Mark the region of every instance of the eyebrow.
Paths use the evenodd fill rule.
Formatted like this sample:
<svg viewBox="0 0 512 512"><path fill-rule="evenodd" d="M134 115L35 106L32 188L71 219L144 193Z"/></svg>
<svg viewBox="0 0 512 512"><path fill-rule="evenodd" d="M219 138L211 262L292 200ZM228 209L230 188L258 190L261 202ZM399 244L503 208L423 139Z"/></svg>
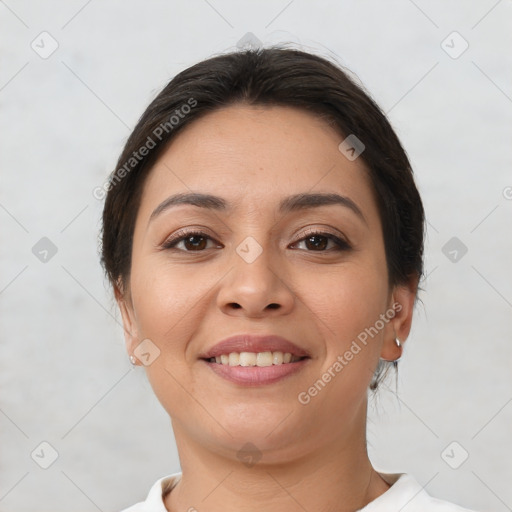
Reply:
<svg viewBox="0 0 512 512"><path fill-rule="evenodd" d="M366 220L361 210L353 200L345 196L334 193L301 193L287 197L280 202L278 211L282 214L290 213L296 211L331 205L339 205L348 208L367 224ZM186 204L217 211L229 211L231 208L225 199L210 194L196 193L178 193L167 198L155 208L150 217L149 222L164 212L176 206Z"/></svg>

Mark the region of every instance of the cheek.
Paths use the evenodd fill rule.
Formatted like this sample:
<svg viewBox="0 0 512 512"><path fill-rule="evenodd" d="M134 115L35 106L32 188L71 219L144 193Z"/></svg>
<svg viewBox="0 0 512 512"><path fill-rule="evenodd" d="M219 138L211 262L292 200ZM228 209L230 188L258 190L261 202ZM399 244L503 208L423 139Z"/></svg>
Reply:
<svg viewBox="0 0 512 512"><path fill-rule="evenodd" d="M149 338L161 350L158 359L145 369L157 395L159 395L159 389L163 389L164 398L169 393L176 398L178 394L171 392L171 388L181 394L179 383L188 382L187 386L192 387L190 368L196 360L194 340L200 338L199 334L205 326L212 327L208 319L212 309L213 293L222 273L199 265L171 264L163 258L152 258L133 267L133 301L139 337L141 339Z"/></svg>
<svg viewBox="0 0 512 512"><path fill-rule="evenodd" d="M332 348L342 348L346 342L351 340L367 327L375 322L384 311L387 303L388 290L386 273L382 271L379 265L369 265L362 262L355 262L342 268L323 274L319 272L302 277L300 286L303 299L316 318L320 321L319 326L326 330L327 338L336 340L336 345Z"/></svg>
<svg viewBox="0 0 512 512"><path fill-rule="evenodd" d="M155 342L171 341L179 337L179 332L185 332L189 321L200 312L201 304L201 298L212 285L209 281L208 276L204 280L199 272L195 272L191 269L185 269L181 266L175 266L165 265L165 262L152 261L139 267L133 274L132 287L134 300L134 304L140 335L155 339Z"/></svg>
<svg viewBox="0 0 512 512"><path fill-rule="evenodd" d="M349 414L358 415L358 406L365 407L362 402L377 365L381 349L383 329L376 334L369 329L374 326L386 309L387 299L387 273L383 275L380 268L369 265L355 265L329 276L310 278L315 284L316 293L308 304L318 331L324 342L324 351L319 369L314 378L301 390L309 399L315 416L321 418L327 415L326 423L336 422L339 429L343 429ZM339 413L338 420L333 420L331 416L332 411Z"/></svg>
<svg viewBox="0 0 512 512"><path fill-rule="evenodd" d="M132 281L133 301L139 335L140 339L149 338L160 350L159 356L149 365L145 367L148 379L156 396L166 410L173 414L190 409L190 393L195 394L195 385L190 379L190 366L186 356L189 340L193 338L205 313L203 304L205 295L213 283L212 275L205 276L191 269L167 265L163 262L134 266Z"/></svg>
<svg viewBox="0 0 512 512"><path fill-rule="evenodd" d="M386 267L380 259L372 256L355 260L351 263L325 274L317 273L304 279L304 287L313 290L307 303L324 343L325 351L318 378L328 382L327 386L328 390L318 402L328 401L336 410L350 409L350 404L360 400L370 382L379 358L384 331L380 328L376 334L372 328L386 310L388 298L388 288ZM317 387L311 391L315 393L324 387L321 383L317 386L312 381L311 386Z"/></svg>

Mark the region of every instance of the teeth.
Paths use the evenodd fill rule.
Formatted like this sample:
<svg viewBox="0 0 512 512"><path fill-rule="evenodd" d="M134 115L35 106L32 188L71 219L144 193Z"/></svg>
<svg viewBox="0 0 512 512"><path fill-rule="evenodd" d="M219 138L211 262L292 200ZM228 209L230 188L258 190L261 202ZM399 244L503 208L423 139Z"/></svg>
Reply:
<svg viewBox="0 0 512 512"><path fill-rule="evenodd" d="M242 366L255 366L256 364L257 354L248 352L243 352L241 353L240 354L239 361L239 365Z"/></svg>
<svg viewBox="0 0 512 512"><path fill-rule="evenodd" d="M278 364L282 364L283 362L283 353L278 351L274 352L273 353L273 364L277 365Z"/></svg>
<svg viewBox="0 0 512 512"><path fill-rule="evenodd" d="M256 365L260 367L271 366L273 365L273 357L272 352L261 352L257 354L256 359Z"/></svg>
<svg viewBox="0 0 512 512"><path fill-rule="evenodd" d="M231 366L237 366L239 365L240 355L239 353L233 353L230 353L228 357L228 364Z"/></svg>
<svg viewBox="0 0 512 512"><path fill-rule="evenodd" d="M223 354L210 359L210 363L214 361L219 364L234 366L254 367L255 366L262 367L282 364L299 361L301 358L290 353L285 353L278 351L275 352L268 351L256 353L247 352Z"/></svg>

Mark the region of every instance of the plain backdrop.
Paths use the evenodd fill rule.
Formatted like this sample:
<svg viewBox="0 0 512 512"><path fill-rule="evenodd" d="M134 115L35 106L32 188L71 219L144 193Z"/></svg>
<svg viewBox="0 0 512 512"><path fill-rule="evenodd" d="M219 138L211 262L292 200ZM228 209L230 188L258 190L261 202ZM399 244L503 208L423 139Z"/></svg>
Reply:
<svg viewBox="0 0 512 512"><path fill-rule="evenodd" d="M427 212L426 278L399 369L398 394L392 378L371 403L368 433L370 457L378 470L411 472L430 494L477 510L512 511L512 339L511 219L512 215L512 4L511 0L450 1L403 0L277 1L192 0L188 1L84 0L0 1L0 160L1 164L0 219L2 229L0 290L1 312L0 369L0 511L117 511L142 499L157 478L180 470L169 419L154 397L142 368L132 369L125 352L120 320L99 264L98 237L102 204L92 193L114 167L124 141L148 103L176 73L201 59L242 46L243 39L267 46L282 42L335 59L353 71L388 115L410 156Z"/></svg>

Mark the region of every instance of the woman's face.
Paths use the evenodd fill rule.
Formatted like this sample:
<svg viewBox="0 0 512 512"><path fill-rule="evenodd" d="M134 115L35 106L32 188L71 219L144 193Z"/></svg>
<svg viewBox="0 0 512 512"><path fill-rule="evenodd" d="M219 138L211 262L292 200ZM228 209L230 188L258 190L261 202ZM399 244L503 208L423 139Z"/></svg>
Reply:
<svg viewBox="0 0 512 512"><path fill-rule="evenodd" d="M344 138L322 121L305 112L288 107L255 107L238 105L215 111L187 126L160 157L146 181L135 226L129 291L119 301L126 329L128 350L144 363L154 391L172 419L175 435L233 458L249 442L268 459L294 457L345 436L360 434L365 422L367 388L380 356L388 360L398 358L394 338L405 339L409 331L414 293L404 287L389 288L381 222L363 160L350 160L337 148ZM281 363L279 354L256 356L263 367L229 366L238 358L227 353L245 351L228 346L220 363L205 360L202 356L219 342L234 335L273 335L285 338L309 356L298 362ZM200 205L168 201L173 195L194 193L214 196ZM252 351L279 352L282 347L261 347ZM253 356L241 356L246 363L254 364Z"/></svg>

